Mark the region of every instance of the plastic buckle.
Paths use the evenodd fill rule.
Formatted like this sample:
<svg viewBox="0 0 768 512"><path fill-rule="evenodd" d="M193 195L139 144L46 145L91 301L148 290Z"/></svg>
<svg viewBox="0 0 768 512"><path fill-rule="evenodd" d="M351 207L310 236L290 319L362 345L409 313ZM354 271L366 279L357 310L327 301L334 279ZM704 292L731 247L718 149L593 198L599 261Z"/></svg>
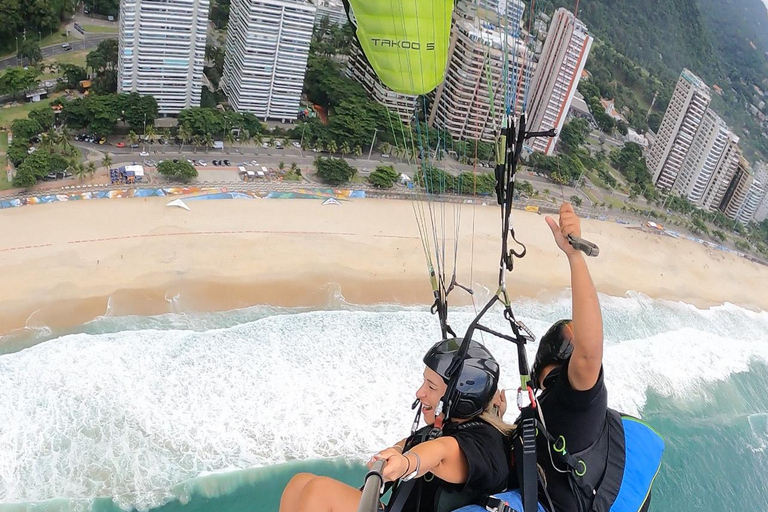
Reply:
<svg viewBox="0 0 768 512"><path fill-rule="evenodd" d="M496 497L492 496L487 499L486 503L485 508L488 512L519 512L513 508L506 502Z"/></svg>
<svg viewBox="0 0 768 512"><path fill-rule="evenodd" d="M518 387L517 396L517 406L519 410L522 410L523 406L523 396L522 387Z"/></svg>

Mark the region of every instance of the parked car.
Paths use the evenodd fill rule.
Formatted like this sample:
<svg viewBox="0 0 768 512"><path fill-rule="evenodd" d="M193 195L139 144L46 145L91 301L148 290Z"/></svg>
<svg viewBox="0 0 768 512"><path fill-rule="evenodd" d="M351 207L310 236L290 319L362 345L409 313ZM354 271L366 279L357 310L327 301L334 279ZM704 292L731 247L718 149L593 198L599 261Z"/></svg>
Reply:
<svg viewBox="0 0 768 512"><path fill-rule="evenodd" d="M389 158L390 155L388 154L381 154L381 157L384 158Z"/></svg>
<svg viewBox="0 0 768 512"><path fill-rule="evenodd" d="M72 48L70 44L71 43L64 43L60 46L66 51L70 51Z"/></svg>
<svg viewBox="0 0 768 512"><path fill-rule="evenodd" d="M140 156L147 156L150 154L146 151L141 151L140 154Z"/></svg>
<svg viewBox="0 0 768 512"><path fill-rule="evenodd" d="M296 141L293 141L292 144L294 147L299 148L301 147L300 143Z"/></svg>
<svg viewBox="0 0 768 512"><path fill-rule="evenodd" d="M203 166L203 167L207 166L207 162L204 160L199 160L198 163L199 166Z"/></svg>
<svg viewBox="0 0 768 512"><path fill-rule="evenodd" d="M133 143L129 146L134 149L139 148L139 144L135 143Z"/></svg>
<svg viewBox="0 0 768 512"><path fill-rule="evenodd" d="M119 148L123 148L125 147L125 143L124 142L120 142L116 144L116 147Z"/></svg>
<svg viewBox="0 0 768 512"><path fill-rule="evenodd" d="M50 172L43 178L45 182L46 181L52 181L57 179L57 176L55 172Z"/></svg>
<svg viewBox="0 0 768 512"><path fill-rule="evenodd" d="M35 152L36 151L36 147L33 146L28 149L28 154L31 154Z"/></svg>
<svg viewBox="0 0 768 512"><path fill-rule="evenodd" d="M212 162L214 166L218 166L220 165L220 161L218 160L213 160Z"/></svg>
<svg viewBox="0 0 768 512"><path fill-rule="evenodd" d="M103 145L106 143L106 138L103 137L98 140L98 144Z"/></svg>
<svg viewBox="0 0 768 512"><path fill-rule="evenodd" d="M223 159L223 165L226 166L230 166L230 161L225 159L224 161Z"/></svg>

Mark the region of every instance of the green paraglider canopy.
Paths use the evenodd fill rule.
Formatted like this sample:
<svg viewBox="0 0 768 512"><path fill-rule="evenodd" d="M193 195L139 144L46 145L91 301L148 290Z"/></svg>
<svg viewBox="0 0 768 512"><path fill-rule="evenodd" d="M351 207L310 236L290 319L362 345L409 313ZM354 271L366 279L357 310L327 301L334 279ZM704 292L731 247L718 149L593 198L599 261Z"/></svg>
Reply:
<svg viewBox="0 0 768 512"><path fill-rule="evenodd" d="M426 94L434 89L443 81L447 64L451 22L453 10L453 0L394 0L388 1L344 0L350 21L356 30L356 35L366 58L382 82L395 92L414 95Z"/></svg>

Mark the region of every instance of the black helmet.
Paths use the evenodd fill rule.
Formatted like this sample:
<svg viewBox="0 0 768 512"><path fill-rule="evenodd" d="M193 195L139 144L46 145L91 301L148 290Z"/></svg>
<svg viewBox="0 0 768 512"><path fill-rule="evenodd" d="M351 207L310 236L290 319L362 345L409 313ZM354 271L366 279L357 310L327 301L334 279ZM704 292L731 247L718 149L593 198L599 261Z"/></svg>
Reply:
<svg viewBox="0 0 768 512"><path fill-rule="evenodd" d="M456 387L457 397L453 400L454 404L449 416L454 419L469 419L481 413L486 407L496 392L499 376L499 365L489 351L481 344L471 340ZM425 365L440 375L447 384L446 373L463 340L455 337L438 342L428 351L423 360Z"/></svg>
<svg viewBox="0 0 768 512"><path fill-rule="evenodd" d="M550 328L541 338L531 373L532 386L537 388L541 386L538 380L542 369L551 364L561 364L569 359L573 351L572 338L573 338L572 319L564 319L556 322Z"/></svg>

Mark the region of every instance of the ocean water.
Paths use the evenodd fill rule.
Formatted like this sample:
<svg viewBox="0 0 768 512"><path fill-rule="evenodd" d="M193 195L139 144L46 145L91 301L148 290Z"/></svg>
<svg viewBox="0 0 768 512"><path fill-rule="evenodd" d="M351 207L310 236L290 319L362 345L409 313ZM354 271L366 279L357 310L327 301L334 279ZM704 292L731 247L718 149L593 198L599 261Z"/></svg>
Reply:
<svg viewBox="0 0 768 512"><path fill-rule="evenodd" d="M410 407L422 373L421 356L440 335L437 320L425 308L392 306L356 307L336 296L325 309L312 311L258 307L228 312L201 314L173 313L152 317L119 317L119 308L111 308L107 315L66 333L51 332L38 325L25 335L0 340L7 353L0 355L0 511L164 511L276 512L282 487L295 472L308 471L338 477L354 486L362 483L364 459L408 434L413 417ZM768 312L754 312L729 304L702 310L686 304L629 294L624 297L601 296L605 326L605 372L610 405L648 420L666 438L667 450L654 495L652 510L682 512L706 510L768 511ZM554 321L570 313L570 297L565 295L547 300L522 299L513 304L517 316L539 335ZM483 340L502 364L502 387L516 388L514 346L486 336ZM474 316L471 306L451 311L452 325L462 331ZM486 321L492 328L505 329L500 313L494 310ZM169 302L169 311L183 310L183 296Z"/></svg>

